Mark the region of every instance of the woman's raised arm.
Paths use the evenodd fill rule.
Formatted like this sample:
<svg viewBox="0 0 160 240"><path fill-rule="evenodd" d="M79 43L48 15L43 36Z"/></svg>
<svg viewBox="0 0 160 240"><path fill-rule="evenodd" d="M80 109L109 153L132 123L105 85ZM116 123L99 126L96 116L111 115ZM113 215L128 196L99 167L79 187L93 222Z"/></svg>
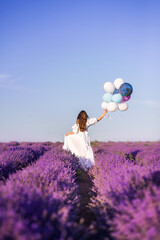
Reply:
<svg viewBox="0 0 160 240"><path fill-rule="evenodd" d="M108 110L104 110L103 114L96 120L99 121L106 115L107 111Z"/></svg>

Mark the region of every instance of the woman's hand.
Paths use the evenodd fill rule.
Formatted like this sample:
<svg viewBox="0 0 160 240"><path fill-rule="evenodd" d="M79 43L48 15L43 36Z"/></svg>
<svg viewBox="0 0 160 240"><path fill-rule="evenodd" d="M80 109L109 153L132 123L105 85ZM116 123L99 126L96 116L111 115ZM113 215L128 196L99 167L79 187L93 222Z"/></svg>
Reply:
<svg viewBox="0 0 160 240"><path fill-rule="evenodd" d="M65 136L71 135L70 134L70 133L66 133Z"/></svg>
<svg viewBox="0 0 160 240"><path fill-rule="evenodd" d="M70 133L66 133L65 136L71 135L75 133L73 132L68 132Z"/></svg>
<svg viewBox="0 0 160 240"><path fill-rule="evenodd" d="M105 109L103 113L97 120L99 121L106 115L107 111L107 109Z"/></svg>

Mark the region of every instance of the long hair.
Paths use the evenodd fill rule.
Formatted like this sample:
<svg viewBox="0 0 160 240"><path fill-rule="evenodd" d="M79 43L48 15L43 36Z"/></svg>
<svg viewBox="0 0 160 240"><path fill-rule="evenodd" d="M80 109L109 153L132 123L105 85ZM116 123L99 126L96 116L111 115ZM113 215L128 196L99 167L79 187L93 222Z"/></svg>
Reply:
<svg viewBox="0 0 160 240"><path fill-rule="evenodd" d="M87 127L86 126L87 119L88 117L87 113L83 110L78 114L77 118L77 122L79 125L79 127L80 131L84 132L85 131Z"/></svg>

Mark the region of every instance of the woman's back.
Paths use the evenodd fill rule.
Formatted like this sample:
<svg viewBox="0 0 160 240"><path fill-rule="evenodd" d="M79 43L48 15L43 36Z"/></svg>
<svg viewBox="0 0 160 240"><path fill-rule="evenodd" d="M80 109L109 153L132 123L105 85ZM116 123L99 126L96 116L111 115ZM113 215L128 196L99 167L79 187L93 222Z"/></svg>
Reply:
<svg viewBox="0 0 160 240"><path fill-rule="evenodd" d="M86 122L86 125L85 130L81 130L80 127L80 125L78 121L72 126L72 131L76 134L78 134L80 132L88 132L88 127L95 124L96 122L97 124L97 119L95 118L88 118Z"/></svg>

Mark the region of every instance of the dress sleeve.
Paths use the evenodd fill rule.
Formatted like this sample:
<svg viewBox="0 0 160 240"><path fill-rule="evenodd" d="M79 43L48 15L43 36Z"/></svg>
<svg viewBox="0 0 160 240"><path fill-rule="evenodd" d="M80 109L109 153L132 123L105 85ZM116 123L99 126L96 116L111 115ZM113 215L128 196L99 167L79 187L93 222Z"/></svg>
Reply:
<svg viewBox="0 0 160 240"><path fill-rule="evenodd" d="M78 124L74 124L72 127L72 131L76 134L78 133Z"/></svg>
<svg viewBox="0 0 160 240"><path fill-rule="evenodd" d="M87 126L93 125L97 123L97 118L91 118L87 120Z"/></svg>

